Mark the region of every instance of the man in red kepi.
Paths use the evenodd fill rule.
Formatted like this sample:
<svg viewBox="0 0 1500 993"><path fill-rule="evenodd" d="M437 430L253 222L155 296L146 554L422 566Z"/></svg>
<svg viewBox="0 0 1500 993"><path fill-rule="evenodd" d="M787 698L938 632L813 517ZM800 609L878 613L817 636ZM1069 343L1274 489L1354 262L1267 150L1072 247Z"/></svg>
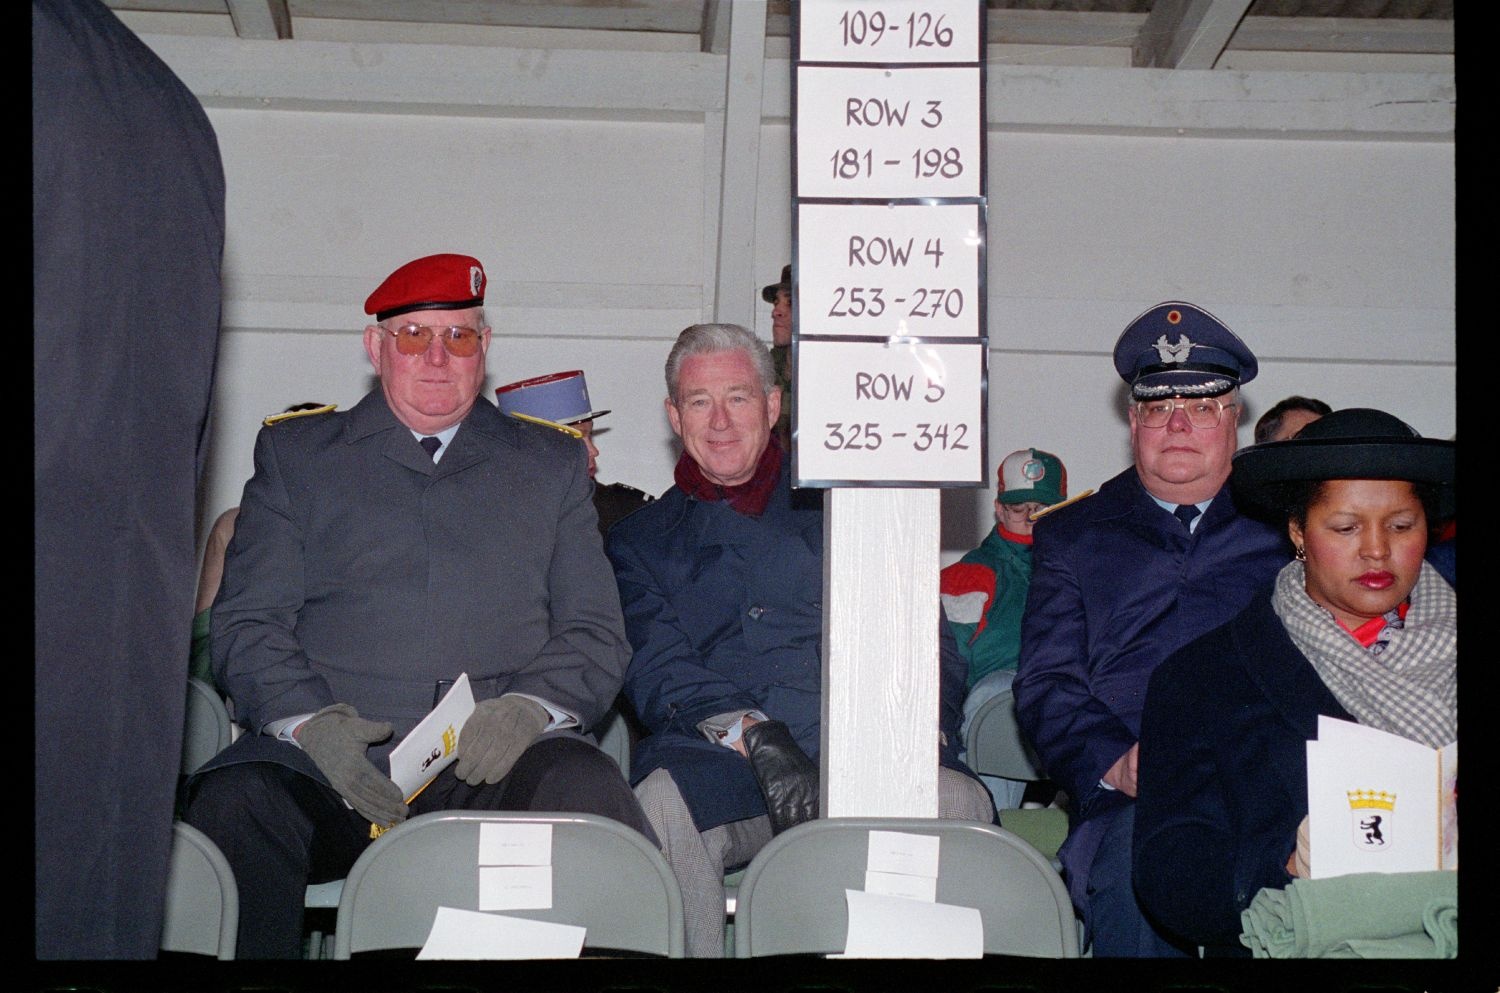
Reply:
<svg viewBox="0 0 1500 993"><path fill-rule="evenodd" d="M344 876L375 833L412 815L443 809L582 811L612 818L655 838L615 763L583 735L615 700L629 656L615 585L596 532L586 451L556 431L507 417L479 396L491 334L483 309L486 273L474 257L444 253L411 261L385 279L366 302L365 349L381 383L350 410L283 421L261 429L212 616L213 671L249 731L191 778L185 819L214 839L236 874L240 897L239 958L296 957L301 951L304 886ZM469 676L477 706L459 733L455 761L409 802L388 775L388 754L432 707L439 690L462 674ZM490 596L497 570L505 576L509 596Z"/></svg>

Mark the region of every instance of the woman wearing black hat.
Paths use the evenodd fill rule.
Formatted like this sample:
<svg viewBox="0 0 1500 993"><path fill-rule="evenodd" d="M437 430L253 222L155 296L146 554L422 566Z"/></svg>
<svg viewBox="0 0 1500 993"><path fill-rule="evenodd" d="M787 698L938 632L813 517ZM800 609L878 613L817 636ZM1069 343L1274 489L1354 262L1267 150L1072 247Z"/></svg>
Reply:
<svg viewBox="0 0 1500 993"><path fill-rule="evenodd" d="M1285 888L1316 857L1297 830L1307 814L1306 742L1316 738L1319 714L1368 725L1438 748L1456 739L1456 594L1424 559L1429 522L1453 514L1455 445L1422 437L1394 416L1371 409L1346 409L1326 415L1291 440L1253 446L1236 455L1231 479L1239 497L1284 512L1296 557L1281 570L1274 584L1232 621L1187 646L1157 668L1150 681L1142 719L1133 875L1138 898L1161 925L1213 953L1249 955L1240 944L1241 912L1262 887Z"/></svg>

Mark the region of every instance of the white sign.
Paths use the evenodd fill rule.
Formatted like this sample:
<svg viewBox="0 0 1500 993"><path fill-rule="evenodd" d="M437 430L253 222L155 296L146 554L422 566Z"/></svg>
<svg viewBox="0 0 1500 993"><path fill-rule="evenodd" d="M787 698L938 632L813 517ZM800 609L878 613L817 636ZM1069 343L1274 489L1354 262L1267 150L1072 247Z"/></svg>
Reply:
<svg viewBox="0 0 1500 993"><path fill-rule="evenodd" d="M981 60L982 40L979 36L979 4L972 0L867 0L863 3L844 0L803 0L800 6L800 58L805 61L881 63L922 62L976 62Z"/></svg>
<svg viewBox="0 0 1500 993"><path fill-rule="evenodd" d="M798 66L797 75L797 196L803 198L849 198L890 199L920 197L978 197L981 189L981 148L984 130L980 110L981 74L978 67L840 68Z"/></svg>
<svg viewBox="0 0 1500 993"><path fill-rule="evenodd" d="M836 205L803 203L798 206L798 287L799 327L802 334L952 337L981 335L980 306L981 208L976 204L934 205Z"/></svg>
<svg viewBox="0 0 1500 993"><path fill-rule="evenodd" d="M837 481L981 484L988 480L984 463L982 386L986 351L983 343L840 342L803 339L798 343L796 409L798 485Z"/></svg>
<svg viewBox="0 0 1500 993"><path fill-rule="evenodd" d="M845 888L848 917L845 950L840 958L982 958L984 951L983 919L978 909L862 892Z"/></svg>

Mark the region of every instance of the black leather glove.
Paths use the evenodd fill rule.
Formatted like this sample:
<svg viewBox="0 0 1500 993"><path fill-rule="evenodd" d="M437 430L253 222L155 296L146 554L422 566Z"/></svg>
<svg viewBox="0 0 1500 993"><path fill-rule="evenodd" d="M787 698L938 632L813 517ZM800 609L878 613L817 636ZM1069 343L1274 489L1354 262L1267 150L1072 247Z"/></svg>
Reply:
<svg viewBox="0 0 1500 993"><path fill-rule="evenodd" d="M779 721L759 721L745 731L743 737L748 757L760 787L770 817L773 833L777 833L818 816L819 794L819 769L797 744L786 725Z"/></svg>
<svg viewBox="0 0 1500 993"><path fill-rule="evenodd" d="M455 775L470 786L498 783L507 775L519 757L545 729L550 719L548 712L533 700L514 694L508 694L479 701L461 730L456 756Z"/></svg>
<svg viewBox="0 0 1500 993"><path fill-rule="evenodd" d="M407 819L408 811L400 788L366 756L367 746L387 739L392 733L391 724L360 718L355 708L347 704L337 703L321 710L305 722L296 733L297 742L328 780L331 786L358 812L376 825L389 826Z"/></svg>

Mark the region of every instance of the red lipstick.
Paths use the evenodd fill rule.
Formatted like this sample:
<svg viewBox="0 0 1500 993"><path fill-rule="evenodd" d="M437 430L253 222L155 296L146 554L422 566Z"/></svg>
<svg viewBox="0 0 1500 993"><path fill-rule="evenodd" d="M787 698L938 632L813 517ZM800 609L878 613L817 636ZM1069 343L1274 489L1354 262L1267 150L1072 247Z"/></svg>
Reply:
<svg viewBox="0 0 1500 993"><path fill-rule="evenodd" d="M1393 585L1395 578L1393 574L1385 571L1370 571L1360 576L1356 581L1361 585L1373 590L1384 590Z"/></svg>

